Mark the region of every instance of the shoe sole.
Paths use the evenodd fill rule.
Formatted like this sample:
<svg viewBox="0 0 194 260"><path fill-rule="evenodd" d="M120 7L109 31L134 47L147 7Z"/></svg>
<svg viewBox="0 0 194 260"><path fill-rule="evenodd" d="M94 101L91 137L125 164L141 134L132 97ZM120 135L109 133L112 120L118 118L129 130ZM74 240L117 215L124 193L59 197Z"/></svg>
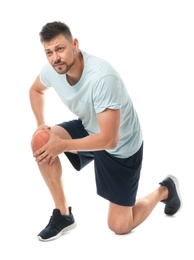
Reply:
<svg viewBox="0 0 194 260"><path fill-rule="evenodd" d="M175 184L176 189L180 202L180 207L176 213L181 210L183 205L182 200L180 193L179 181L178 180L174 175L167 175L167 177L168 177L173 180L173 181Z"/></svg>
<svg viewBox="0 0 194 260"><path fill-rule="evenodd" d="M46 241L44 242L54 240L65 234L67 232L73 229L77 226L76 222L74 222L74 223L65 228L60 231L57 235L47 239L43 239L42 237L38 236L37 236L40 241Z"/></svg>

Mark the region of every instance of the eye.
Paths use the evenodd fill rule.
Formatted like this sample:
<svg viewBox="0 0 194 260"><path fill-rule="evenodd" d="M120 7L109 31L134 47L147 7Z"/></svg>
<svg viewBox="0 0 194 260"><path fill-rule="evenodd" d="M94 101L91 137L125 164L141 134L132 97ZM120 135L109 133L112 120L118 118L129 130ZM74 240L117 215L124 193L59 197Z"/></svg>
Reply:
<svg viewBox="0 0 194 260"><path fill-rule="evenodd" d="M50 51L46 51L46 56L51 56L52 52Z"/></svg>
<svg viewBox="0 0 194 260"><path fill-rule="evenodd" d="M60 52L62 52L64 49L64 47L59 47L58 50Z"/></svg>

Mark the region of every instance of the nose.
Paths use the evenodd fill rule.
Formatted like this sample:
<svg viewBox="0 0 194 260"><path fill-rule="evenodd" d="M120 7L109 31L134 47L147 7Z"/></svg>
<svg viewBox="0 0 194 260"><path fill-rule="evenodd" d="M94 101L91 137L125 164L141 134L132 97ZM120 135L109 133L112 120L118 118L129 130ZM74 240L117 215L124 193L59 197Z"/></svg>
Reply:
<svg viewBox="0 0 194 260"><path fill-rule="evenodd" d="M60 61L60 57L55 51L53 54L53 63L58 63Z"/></svg>

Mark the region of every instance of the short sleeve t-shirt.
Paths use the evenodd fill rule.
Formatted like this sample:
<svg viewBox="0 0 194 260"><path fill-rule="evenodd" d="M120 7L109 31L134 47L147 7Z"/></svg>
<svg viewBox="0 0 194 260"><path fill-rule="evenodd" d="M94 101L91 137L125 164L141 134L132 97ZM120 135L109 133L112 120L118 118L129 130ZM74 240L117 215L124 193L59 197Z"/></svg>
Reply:
<svg viewBox="0 0 194 260"><path fill-rule="evenodd" d="M120 132L120 136L118 144L116 148L106 151L113 155L120 158L126 158L132 155L138 151L142 143L142 133L141 128L137 114L133 106L131 99L125 86L120 76L110 64L103 59L96 57L85 52L81 51L84 61L84 68L80 80L75 85L71 86L68 82L65 74L58 74L48 62L42 69L40 75L41 82L46 87L53 87L63 102L70 110L73 113L81 120L84 127L89 134L89 135L97 133L100 131L97 119L97 114L108 108L111 109L120 109L121 113Z"/></svg>

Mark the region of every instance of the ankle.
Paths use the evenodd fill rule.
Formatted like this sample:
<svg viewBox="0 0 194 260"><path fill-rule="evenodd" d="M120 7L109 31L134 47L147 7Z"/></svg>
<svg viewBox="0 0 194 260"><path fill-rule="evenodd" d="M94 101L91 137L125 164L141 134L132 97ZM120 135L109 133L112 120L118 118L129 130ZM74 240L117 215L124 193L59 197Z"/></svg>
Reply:
<svg viewBox="0 0 194 260"><path fill-rule="evenodd" d="M168 197L169 192L167 187L165 186L160 186L159 188L161 196L160 202L161 201L166 200Z"/></svg>
<svg viewBox="0 0 194 260"><path fill-rule="evenodd" d="M66 216L70 214L69 209L68 207L58 207L58 208L60 211L61 215L66 215Z"/></svg>

